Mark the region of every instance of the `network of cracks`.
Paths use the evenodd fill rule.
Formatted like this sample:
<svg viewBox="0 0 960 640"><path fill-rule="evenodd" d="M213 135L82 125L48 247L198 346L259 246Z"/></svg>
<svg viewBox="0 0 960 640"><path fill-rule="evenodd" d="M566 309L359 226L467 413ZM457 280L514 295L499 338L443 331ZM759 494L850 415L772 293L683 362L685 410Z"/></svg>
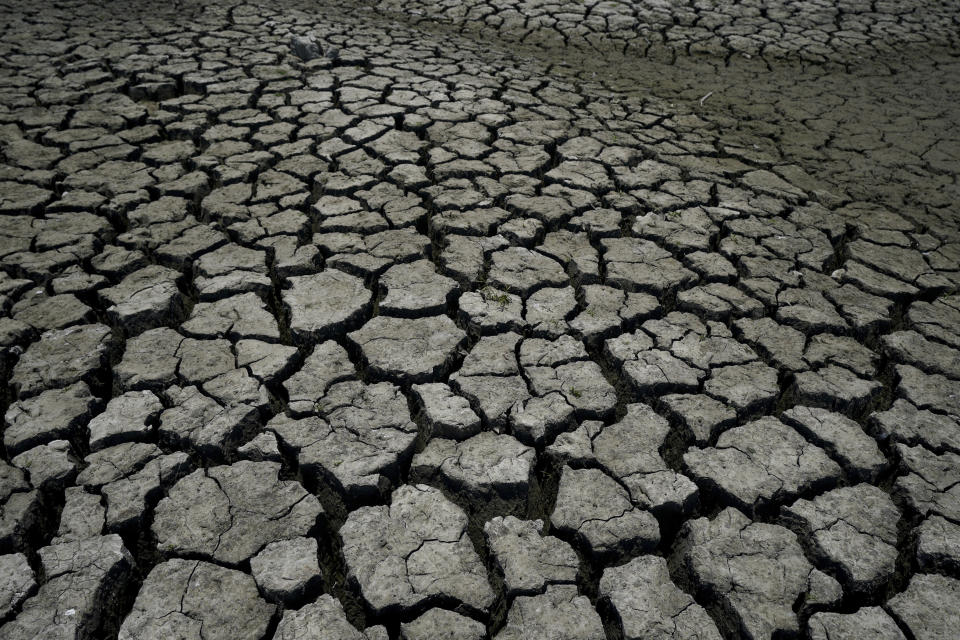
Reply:
<svg viewBox="0 0 960 640"><path fill-rule="evenodd" d="M626 2L241 2L105 3L78 1L0 3L0 332L3 424L0 463L0 639L329 640L950 639L960 624L960 236L956 37L959 13L953 3Z"/></svg>

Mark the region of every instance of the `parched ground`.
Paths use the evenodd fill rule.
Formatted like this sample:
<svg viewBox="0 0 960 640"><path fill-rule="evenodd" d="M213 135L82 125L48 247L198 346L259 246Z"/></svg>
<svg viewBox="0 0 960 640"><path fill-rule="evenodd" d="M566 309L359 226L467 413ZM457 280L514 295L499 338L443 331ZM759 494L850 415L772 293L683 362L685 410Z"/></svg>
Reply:
<svg viewBox="0 0 960 640"><path fill-rule="evenodd" d="M0 462L0 640L276 640L953 639L960 624L960 8L957 2L470 0L114 2L1 0L0 10L0 328L3 426Z"/></svg>

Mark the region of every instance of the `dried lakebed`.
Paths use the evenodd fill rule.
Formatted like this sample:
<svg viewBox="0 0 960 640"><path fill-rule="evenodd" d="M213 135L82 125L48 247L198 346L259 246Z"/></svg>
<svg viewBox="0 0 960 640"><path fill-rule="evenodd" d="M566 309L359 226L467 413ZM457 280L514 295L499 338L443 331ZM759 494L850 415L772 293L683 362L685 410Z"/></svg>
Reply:
<svg viewBox="0 0 960 640"><path fill-rule="evenodd" d="M952 639L960 622L960 145L959 9L952 2L579 2L304 2L109 3L0 1L0 332L3 426L0 453L0 639L329 640Z"/></svg>

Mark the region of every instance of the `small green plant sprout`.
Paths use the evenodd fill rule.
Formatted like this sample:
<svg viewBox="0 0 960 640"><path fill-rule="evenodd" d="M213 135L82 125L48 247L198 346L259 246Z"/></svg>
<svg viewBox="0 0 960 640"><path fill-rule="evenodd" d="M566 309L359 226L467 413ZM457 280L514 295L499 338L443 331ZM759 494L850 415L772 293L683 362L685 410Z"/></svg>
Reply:
<svg viewBox="0 0 960 640"><path fill-rule="evenodd" d="M480 292L485 301L496 303L499 307L499 311L504 311L510 303L510 299L507 294L496 290L488 286L483 288Z"/></svg>

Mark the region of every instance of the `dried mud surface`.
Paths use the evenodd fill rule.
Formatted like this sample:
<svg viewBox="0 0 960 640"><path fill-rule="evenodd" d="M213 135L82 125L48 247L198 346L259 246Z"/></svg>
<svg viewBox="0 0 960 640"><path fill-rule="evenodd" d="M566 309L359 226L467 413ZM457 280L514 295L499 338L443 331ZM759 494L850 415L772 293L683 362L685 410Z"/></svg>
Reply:
<svg viewBox="0 0 960 640"><path fill-rule="evenodd" d="M950 639L960 621L960 136L960 9L955 2L692 2L407 0L214 2L0 2L0 369L4 418L0 454L0 639L399 640L845 638Z"/></svg>

